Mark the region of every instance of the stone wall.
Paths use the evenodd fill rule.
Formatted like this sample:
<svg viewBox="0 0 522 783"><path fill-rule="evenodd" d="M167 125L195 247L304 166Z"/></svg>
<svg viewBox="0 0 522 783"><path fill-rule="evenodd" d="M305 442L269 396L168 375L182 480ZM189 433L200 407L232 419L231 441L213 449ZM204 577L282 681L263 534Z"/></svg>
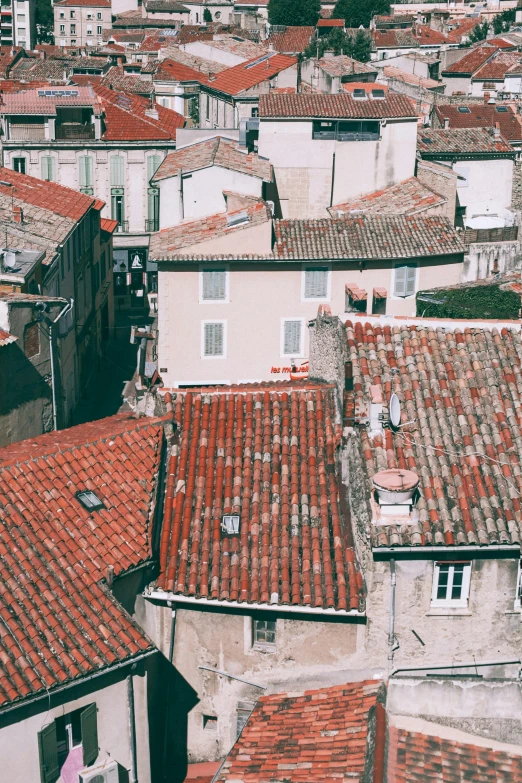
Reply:
<svg viewBox="0 0 522 783"><path fill-rule="evenodd" d="M450 168L441 164L431 161L417 160L417 166L416 175L419 181L427 187L447 199L445 213L449 220L454 224L456 206L457 192L457 174Z"/></svg>
<svg viewBox="0 0 522 783"><path fill-rule="evenodd" d="M512 209L517 211L522 210L522 160L516 160L514 164L513 175L512 202Z"/></svg>
<svg viewBox="0 0 522 783"><path fill-rule="evenodd" d="M343 399L345 384L345 364L346 356L345 341L345 331L342 323L337 316L332 316L329 308L320 308L316 319L310 322L309 327L310 342L309 357L309 380L320 380L335 383L336 387L336 411L338 419L342 419Z"/></svg>

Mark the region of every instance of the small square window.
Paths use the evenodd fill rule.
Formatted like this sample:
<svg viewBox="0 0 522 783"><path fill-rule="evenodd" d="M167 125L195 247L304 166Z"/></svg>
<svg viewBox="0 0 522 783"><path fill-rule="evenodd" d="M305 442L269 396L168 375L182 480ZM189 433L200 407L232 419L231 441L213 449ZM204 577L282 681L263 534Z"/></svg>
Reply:
<svg viewBox="0 0 522 783"><path fill-rule="evenodd" d="M471 562L439 562L435 563L431 605L434 607L450 607L463 608L467 607L469 594L471 570Z"/></svg>
<svg viewBox="0 0 522 783"><path fill-rule="evenodd" d="M217 731L217 726L218 720L217 716L207 715L203 715L203 729L209 731L213 731L213 732Z"/></svg>
<svg viewBox="0 0 522 783"><path fill-rule="evenodd" d="M276 643L276 620L254 619L253 622L253 647L260 649L275 649Z"/></svg>
<svg viewBox="0 0 522 783"><path fill-rule="evenodd" d="M76 493L76 497L85 508L90 511L99 510L106 507L101 500L93 491L87 490L79 491Z"/></svg>

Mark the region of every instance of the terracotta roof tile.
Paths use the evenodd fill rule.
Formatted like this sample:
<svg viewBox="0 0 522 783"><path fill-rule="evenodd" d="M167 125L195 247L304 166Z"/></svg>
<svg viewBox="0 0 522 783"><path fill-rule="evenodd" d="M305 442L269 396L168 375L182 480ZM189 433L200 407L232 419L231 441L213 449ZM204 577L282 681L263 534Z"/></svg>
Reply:
<svg viewBox="0 0 522 783"><path fill-rule="evenodd" d="M426 89L439 89L443 87L443 83L429 78L422 77L412 73L405 71L393 66L384 66L383 71L385 77L392 79L396 79L407 84L414 86L422 87Z"/></svg>
<svg viewBox="0 0 522 783"><path fill-rule="evenodd" d="M418 46L441 45L447 42L446 35L425 25L420 25L416 24L412 29L398 29L376 30L372 31L372 40L375 48L394 48Z"/></svg>
<svg viewBox="0 0 522 783"><path fill-rule="evenodd" d="M327 27L325 28L338 27L345 27L345 20L341 19L336 19L332 18L328 19L320 18L317 23L317 27L320 28Z"/></svg>
<svg viewBox="0 0 522 783"><path fill-rule="evenodd" d="M434 108L442 126L446 117L449 121L449 128L493 127L498 123L503 138L511 142L522 142L522 124L518 115L516 115L510 106L495 104L496 105L468 103L464 101L460 104L450 104L439 105ZM506 110L499 111L499 107Z"/></svg>
<svg viewBox="0 0 522 783"><path fill-rule="evenodd" d="M482 24L483 20L481 17L477 17L470 19L464 19L457 22L455 27L447 32L446 35L449 42L456 43L461 43L464 37L468 38L471 32L478 24ZM453 20L452 23L456 23Z"/></svg>
<svg viewBox="0 0 522 783"><path fill-rule="evenodd" d="M264 49L262 55L222 71L214 77L209 80L208 87L213 90L232 95L236 95L272 79L277 74L297 64L297 59L283 54L273 53L267 54ZM267 58L258 62L262 58Z"/></svg>
<svg viewBox="0 0 522 783"><path fill-rule="evenodd" d="M340 433L336 425L332 387L308 383L270 385L172 393L174 417L178 430L178 445L168 468L173 491L171 503L167 497L160 549L159 588L175 594L243 603L314 607L320 609L357 610L362 599L362 581L356 562L349 520L341 520L335 451ZM227 536L220 532L223 514L240 515L240 534Z"/></svg>
<svg viewBox="0 0 522 783"><path fill-rule="evenodd" d="M190 67L180 62L170 59L165 59L157 64L154 75L154 81L165 81L188 82L209 83L206 74L200 71Z"/></svg>
<svg viewBox="0 0 522 783"><path fill-rule="evenodd" d="M267 40L267 44L272 46L275 51L284 54L298 54L304 51L308 46L314 34L315 28L310 26L287 26L284 32L272 32Z"/></svg>
<svg viewBox="0 0 522 783"><path fill-rule="evenodd" d="M55 4L56 6L87 7L91 6L94 7L105 7L110 8L111 4L110 0L56 0Z"/></svg>
<svg viewBox="0 0 522 783"><path fill-rule="evenodd" d="M506 156L513 155L513 147L501 136L496 138L491 128L468 128L426 129L419 130L418 141L418 150L423 158L437 158L441 156L465 154L466 156L490 154L497 156L502 154Z"/></svg>
<svg viewBox="0 0 522 783"><path fill-rule="evenodd" d="M0 181L10 183L10 186L0 184L0 192L3 196L12 197L23 203L39 207L46 211L75 221L80 219L89 209L95 205L95 199L84 194L53 182L43 181L33 177L19 173L7 168L0 168Z"/></svg>
<svg viewBox="0 0 522 783"><path fill-rule="evenodd" d="M5 346L14 342L19 338L2 329L0 329L0 347Z"/></svg>
<svg viewBox="0 0 522 783"><path fill-rule="evenodd" d="M370 64L360 62L350 57L342 55L320 58L317 62L319 67L325 72L333 76L337 76L369 74L377 74L379 70Z"/></svg>
<svg viewBox="0 0 522 783"><path fill-rule="evenodd" d="M522 346L519 327L498 329L494 326L438 325L429 322L384 324L356 319L345 324L353 378L353 393L356 403L368 399L371 385L381 386L385 401L395 392L402 403L402 419L410 424L396 431L388 430L371 440L368 432L360 429L361 446L366 466L368 499L371 491L370 478L380 469L401 468L415 471L419 477L418 521L407 525L372 526L373 546L459 546L515 545L521 541L522 511L519 495L522 489L519 466L522 456L521 422L522 374L520 357Z"/></svg>
<svg viewBox="0 0 522 783"><path fill-rule="evenodd" d="M449 75L460 76L462 75L471 76L492 57L498 52L497 48L488 44L484 44L475 48L454 63L441 74L443 76Z"/></svg>
<svg viewBox="0 0 522 783"><path fill-rule="evenodd" d="M240 736L226 758L216 779L216 783L307 783L336 783L340 781L363 780L367 751L369 710L375 709L381 682L369 680L299 693L280 693L260 697Z"/></svg>
<svg viewBox="0 0 522 783"><path fill-rule="evenodd" d="M416 116L411 103L406 96L398 94L388 94L385 99L371 100L357 100L347 93L335 94L301 94L279 95L269 94L260 96L259 103L259 117L264 118L373 118L409 117Z"/></svg>
<svg viewBox="0 0 522 783"><path fill-rule="evenodd" d="M153 182L178 175L180 170L186 173L214 165L260 178L267 182L272 181L272 168L269 161L255 153L247 153L246 150L241 150L237 142L221 137L217 137L187 146L167 155L153 177Z"/></svg>
<svg viewBox="0 0 522 783"><path fill-rule="evenodd" d="M340 213L348 213L353 212L371 214L414 214L446 204L447 199L433 191L423 184L415 177L411 178L400 183L344 203L332 206L327 210L332 217L340 217Z"/></svg>
<svg viewBox="0 0 522 783"><path fill-rule="evenodd" d="M100 100L104 110L105 130L102 137L106 141L125 140L143 141L148 140L171 140L175 139L177 129L184 127L185 121L184 117L176 112L163 107L155 102L154 107L158 113L158 120L145 114L150 106L150 101L142 96L127 92L112 90L102 85L95 84L92 88Z"/></svg>
<svg viewBox="0 0 522 783"><path fill-rule="evenodd" d="M0 584L0 616L3 620L0 641L2 672L0 679L0 705L48 691L59 685L151 649L152 644L101 583L108 565L114 565L116 575L150 558L152 510L163 437L163 419L136 420L124 413L114 417L53 433L0 449L0 560L3 568ZM89 513L76 498L75 492L87 488L95 492L106 507Z"/></svg>
<svg viewBox="0 0 522 783"><path fill-rule="evenodd" d="M472 81L479 81L496 80L503 81L507 72L514 66L520 67L522 60L522 54L515 52L504 52L500 51L495 57L487 62L481 67L473 73Z"/></svg>

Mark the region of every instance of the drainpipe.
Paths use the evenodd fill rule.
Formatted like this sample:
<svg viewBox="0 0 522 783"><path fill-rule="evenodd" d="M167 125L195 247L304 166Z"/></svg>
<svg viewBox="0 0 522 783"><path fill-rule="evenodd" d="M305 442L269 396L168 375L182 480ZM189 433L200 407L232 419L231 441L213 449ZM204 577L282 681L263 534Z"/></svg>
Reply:
<svg viewBox="0 0 522 783"><path fill-rule="evenodd" d="M135 711L133 679L132 669L130 674L127 677L127 696L129 716L129 738L131 753L131 765L129 783L138 783L137 774L137 761L136 738Z"/></svg>
<svg viewBox="0 0 522 783"><path fill-rule="evenodd" d="M331 190L330 207L333 206L334 191L335 173L335 166L336 154L337 153L333 152L332 161L332 173Z"/></svg>
<svg viewBox="0 0 522 783"><path fill-rule="evenodd" d="M175 635L176 608L174 604L171 605L172 610L171 621L170 639L169 648L169 663L173 662Z"/></svg>
<svg viewBox="0 0 522 783"><path fill-rule="evenodd" d="M57 415L56 383L55 368L54 346L53 331L53 327L60 319L64 315L72 309L74 302L72 298L62 309L56 318L49 322L49 340L50 352L51 374L52 405L53 415L53 429L55 432L58 428Z"/></svg>
<svg viewBox="0 0 522 783"><path fill-rule="evenodd" d="M393 657L395 646L395 635L394 631L395 615L395 599L396 583L395 562L393 558L390 561L390 584L391 586L390 601L389 632L388 637L388 665L391 673L393 666Z"/></svg>

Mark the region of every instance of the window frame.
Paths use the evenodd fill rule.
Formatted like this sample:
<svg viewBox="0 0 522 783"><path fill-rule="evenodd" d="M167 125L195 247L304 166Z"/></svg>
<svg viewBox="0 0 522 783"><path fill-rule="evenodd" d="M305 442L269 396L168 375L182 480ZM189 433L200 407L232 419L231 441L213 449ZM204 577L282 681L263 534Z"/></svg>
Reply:
<svg viewBox="0 0 522 783"><path fill-rule="evenodd" d="M472 561L435 561L434 564L431 600L431 608L444 608L467 609L469 604L469 600L471 580ZM457 599L447 598L437 598L440 570L441 566L449 566L449 571L448 582L446 590L446 596L451 590L453 583L454 567L457 565L463 565L463 578L461 592L461 597Z"/></svg>
<svg viewBox="0 0 522 783"><path fill-rule="evenodd" d="M415 297L419 289L419 279L420 265L418 261L401 261L399 262L393 262L392 269L391 292L390 300L399 301L403 301L410 300ZM410 295L402 296L395 293L396 287L396 270L403 267L415 267L415 285L414 292Z"/></svg>
<svg viewBox="0 0 522 783"><path fill-rule="evenodd" d="M274 619L264 616L252 617L252 649L263 652L269 652L273 653L277 652L277 617L273 618ZM256 638L257 629L256 627L257 623L273 623L274 627L273 631L274 635L274 642L261 641ZM265 631L269 631L268 627Z"/></svg>
<svg viewBox="0 0 522 783"><path fill-rule="evenodd" d="M230 275L230 264L217 264L209 266L203 265L199 267L199 304L221 305L229 303ZM205 272L209 272L213 271L225 271L225 299L204 299L203 294L204 286L203 281Z"/></svg>
<svg viewBox="0 0 522 783"><path fill-rule="evenodd" d="M304 337L305 327L305 319L302 317L281 317L280 336L280 358L304 358L304 345L305 341ZM285 353L284 349L285 337L285 322L294 322L298 320L301 324L300 341L299 352Z"/></svg>
<svg viewBox="0 0 522 783"><path fill-rule="evenodd" d="M331 287L332 265L329 263L318 263L316 264L308 263L303 265L302 269L301 292L301 301L306 302L326 302L331 300ZM325 297L306 297L306 275L307 271L312 271L319 268L326 269L327 273L327 292Z"/></svg>
<svg viewBox="0 0 522 783"><path fill-rule="evenodd" d="M26 155L17 155L12 157L12 170L18 173L22 174L27 175L28 165L28 159ZM21 161L23 160L24 162L23 166L25 171L21 171L15 167L15 161Z"/></svg>
<svg viewBox="0 0 522 783"><path fill-rule="evenodd" d="M515 593L514 610L518 611L522 610L522 559L519 559L518 564L517 572Z"/></svg>
<svg viewBox="0 0 522 783"><path fill-rule="evenodd" d="M220 360L227 359L227 319L205 319L201 321L201 341L200 352L202 360ZM205 326L208 324L223 324L223 353L219 355L205 355Z"/></svg>

